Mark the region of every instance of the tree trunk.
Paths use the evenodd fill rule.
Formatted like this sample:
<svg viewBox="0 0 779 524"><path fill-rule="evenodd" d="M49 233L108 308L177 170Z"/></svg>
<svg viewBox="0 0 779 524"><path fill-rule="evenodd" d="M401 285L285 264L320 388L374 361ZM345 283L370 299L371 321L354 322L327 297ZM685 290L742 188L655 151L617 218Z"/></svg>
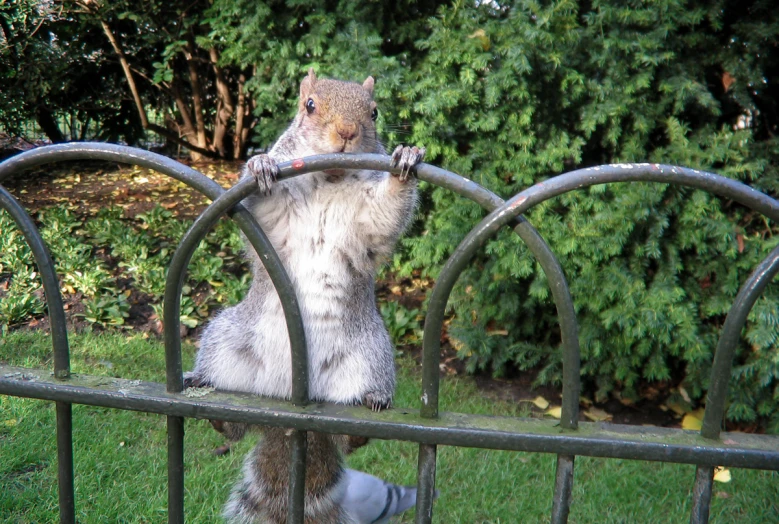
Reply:
<svg viewBox="0 0 779 524"><path fill-rule="evenodd" d="M195 47L191 37L185 47L184 52L188 68L192 94L193 105L196 127L197 145L202 148L208 149L204 116L204 110L202 100L202 91L194 51Z"/></svg>
<svg viewBox="0 0 779 524"><path fill-rule="evenodd" d="M178 83L178 79L174 77L174 79L171 85L171 91L180 114L183 124L179 125L180 132L185 135L189 141L193 143L197 141L197 135L196 131L189 108L186 103L182 94Z"/></svg>
<svg viewBox="0 0 779 524"><path fill-rule="evenodd" d="M218 102L212 142L214 147L222 158L227 158L227 148L225 143L225 139L230 120L235 111L235 108L228 83L226 81L222 69L218 66L219 55L217 49L213 48L208 51L215 74Z"/></svg>
<svg viewBox="0 0 779 524"><path fill-rule="evenodd" d="M214 153L199 144L202 142L194 144L183 139L174 133L163 127L149 122L145 108L133 76L129 62L120 44L107 23L101 19L101 25L119 60L122 67L137 109L141 121L142 127L174 141L189 149L193 160L198 160L205 156L213 157ZM203 131L203 144L205 141L205 134Z"/></svg>
<svg viewBox="0 0 779 524"><path fill-rule="evenodd" d="M61 143L66 141L66 140L59 127L51 111L46 107L40 104L36 109L36 119L40 127L52 143Z"/></svg>
<svg viewBox="0 0 779 524"><path fill-rule="evenodd" d="M244 152L244 131L246 120L247 111L246 96L244 88L246 77L244 73L241 73L238 80L238 98L236 110L235 125L235 130L233 138L233 158L238 159L243 158Z"/></svg>

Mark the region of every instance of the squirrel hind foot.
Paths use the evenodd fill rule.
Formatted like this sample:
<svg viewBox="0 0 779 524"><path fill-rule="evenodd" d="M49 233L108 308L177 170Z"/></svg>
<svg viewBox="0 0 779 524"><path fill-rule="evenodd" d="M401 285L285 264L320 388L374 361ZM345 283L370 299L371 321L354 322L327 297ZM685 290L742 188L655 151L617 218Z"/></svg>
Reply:
<svg viewBox="0 0 779 524"><path fill-rule="evenodd" d="M275 160L266 154L262 154L254 156L247 161L246 166L247 172L254 177L261 191L267 197L271 192L272 186L277 180L279 172L278 166Z"/></svg>
<svg viewBox="0 0 779 524"><path fill-rule="evenodd" d="M362 404L376 412L390 408L392 404L392 395L387 393L375 392L368 392L363 398Z"/></svg>
<svg viewBox="0 0 779 524"><path fill-rule="evenodd" d="M194 388L213 387L212 383L203 377L199 376L194 372L186 372L183 376L183 382L184 388Z"/></svg>
<svg viewBox="0 0 779 524"><path fill-rule="evenodd" d="M400 182L407 182L411 169L422 161L426 152L425 148L421 148L414 146L408 146L398 145L391 155L391 165L394 167L399 167L401 171L398 175Z"/></svg>

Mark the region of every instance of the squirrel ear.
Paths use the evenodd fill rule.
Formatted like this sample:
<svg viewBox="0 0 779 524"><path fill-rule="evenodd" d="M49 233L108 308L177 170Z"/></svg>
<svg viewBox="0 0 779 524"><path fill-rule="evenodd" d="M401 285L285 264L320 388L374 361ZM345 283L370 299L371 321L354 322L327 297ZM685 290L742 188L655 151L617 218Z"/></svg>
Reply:
<svg viewBox="0 0 779 524"><path fill-rule="evenodd" d="M369 75L362 85L365 90L372 96L373 94L374 88L374 84L375 82L373 77Z"/></svg>
<svg viewBox="0 0 779 524"><path fill-rule="evenodd" d="M306 77L302 81L300 85L300 94L301 102L304 103L313 91L316 80L316 76L313 68L310 68Z"/></svg>

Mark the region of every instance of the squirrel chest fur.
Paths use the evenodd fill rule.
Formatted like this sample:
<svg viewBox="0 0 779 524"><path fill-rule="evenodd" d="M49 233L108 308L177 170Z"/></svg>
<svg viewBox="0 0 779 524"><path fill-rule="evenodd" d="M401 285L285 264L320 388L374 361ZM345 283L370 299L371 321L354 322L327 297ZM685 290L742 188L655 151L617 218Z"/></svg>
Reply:
<svg viewBox="0 0 779 524"><path fill-rule="evenodd" d="M261 190L244 201L270 239L292 281L300 303L309 354L309 389L312 400L346 403L365 403L374 408L388 407L395 387L393 347L375 303L374 280L377 266L391 254L398 238L410 221L416 202L416 180L376 171L334 170L312 173L276 182L276 163L317 154L340 152L357 153L385 153L375 134L376 103L372 100L373 77L361 84L317 78L311 71L301 84L298 112L293 122L267 154L250 158L242 176L256 177ZM291 368L289 340L280 301L257 255L248 247L254 279L243 302L220 313L204 330L194 372L199 382L211 384L218 389L243 391L273 397L291 396Z"/></svg>

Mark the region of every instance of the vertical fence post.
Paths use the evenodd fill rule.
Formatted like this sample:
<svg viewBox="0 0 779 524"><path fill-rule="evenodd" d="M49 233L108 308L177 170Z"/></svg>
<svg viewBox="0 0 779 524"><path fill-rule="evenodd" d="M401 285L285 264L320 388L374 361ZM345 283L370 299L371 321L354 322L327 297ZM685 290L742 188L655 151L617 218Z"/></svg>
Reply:
<svg viewBox="0 0 779 524"><path fill-rule="evenodd" d="M67 380L70 376L69 347L65 317L59 285L51 256L33 221L21 205L4 187L0 185L0 208L7 211L20 229L32 253L40 274L45 294L51 331L54 361L54 376L60 380ZM75 524L75 509L72 428L72 404L56 401L58 475L58 493L61 524Z"/></svg>
<svg viewBox="0 0 779 524"><path fill-rule="evenodd" d="M715 440L719 439L727 398L728 385L731 377L732 363L741 334L749 313L757 300L767 286L779 272L779 245L771 252L755 269L741 288L725 320L715 353L701 434L705 438ZM709 465L698 465L693 487L693 505L690 519L692 524L704 524L708 522L711 497L713 486L713 467Z"/></svg>
<svg viewBox="0 0 779 524"><path fill-rule="evenodd" d="M575 456L561 454L557 456L557 461L555 485L555 490L553 498L553 505L551 522L554 524L563 524L567 522L570 509L574 475L574 462Z"/></svg>
<svg viewBox="0 0 779 524"><path fill-rule="evenodd" d="M696 468L696 473L692 496L692 508L690 520L691 524L707 524L709 517L710 505L712 493L713 481L714 467L710 466L699 466Z"/></svg>

